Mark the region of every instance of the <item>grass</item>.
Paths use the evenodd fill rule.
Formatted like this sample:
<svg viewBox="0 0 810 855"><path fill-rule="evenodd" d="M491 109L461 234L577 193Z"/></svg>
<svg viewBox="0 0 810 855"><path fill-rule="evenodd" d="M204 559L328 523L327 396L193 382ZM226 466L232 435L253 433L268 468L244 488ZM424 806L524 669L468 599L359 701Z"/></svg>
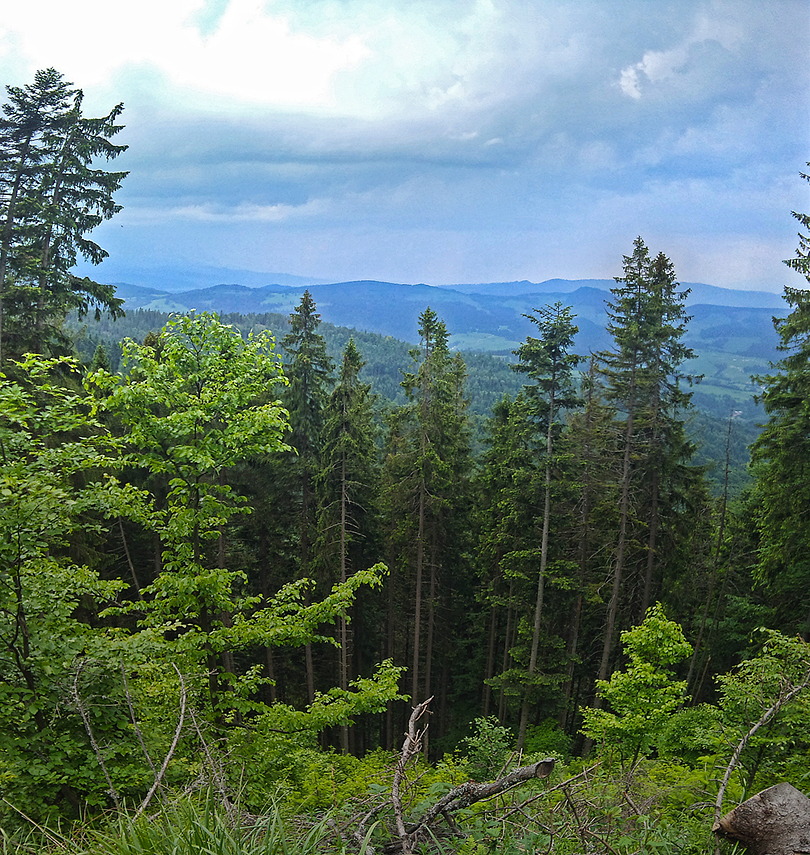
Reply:
<svg viewBox="0 0 810 855"><path fill-rule="evenodd" d="M13 835L0 831L0 855L125 855L313 855L327 851L341 855L346 851L338 841L333 849L324 846L334 836L325 819L305 828L288 821L278 806L271 806L263 817L247 819L237 813L234 821L216 800L210 797L204 798L184 797L166 806L156 815L134 818L125 814L119 814L115 823L103 829L85 830L77 835L67 836L38 827Z"/></svg>

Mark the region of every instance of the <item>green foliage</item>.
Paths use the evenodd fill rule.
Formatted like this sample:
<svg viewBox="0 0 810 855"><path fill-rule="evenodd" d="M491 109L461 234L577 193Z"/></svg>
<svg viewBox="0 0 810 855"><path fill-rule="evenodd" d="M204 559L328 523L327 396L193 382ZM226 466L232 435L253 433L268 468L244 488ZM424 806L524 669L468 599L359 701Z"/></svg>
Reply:
<svg viewBox="0 0 810 855"><path fill-rule="evenodd" d="M751 737L741 759L745 789L749 794L782 780L789 780L800 789L810 783L810 777L805 760L810 748L810 644L797 637L790 637L776 631L762 629L757 633L760 646L756 654L742 661L737 668L717 678L719 693L718 706L722 712L723 734L726 744L735 744L768 709L780 703L791 690L803 686L795 697L779 709L778 714Z"/></svg>
<svg viewBox="0 0 810 855"><path fill-rule="evenodd" d="M473 722L473 734L461 740L460 747L467 761L470 778L477 781L493 780L503 768L513 743L513 736L509 730L501 725L495 717L480 717Z"/></svg>
<svg viewBox="0 0 810 855"><path fill-rule="evenodd" d="M583 711L583 732L600 743L603 751L608 753L615 748L622 760L633 762L654 750L670 717L684 699L686 683L675 680L670 667L686 658L692 651L679 625L667 619L659 603L649 609L643 623L621 634L623 648L630 661L625 670L615 670L609 681L597 681L597 693L609 706L610 710L589 708Z"/></svg>
<svg viewBox="0 0 810 855"><path fill-rule="evenodd" d="M83 94L53 68L37 71L33 83L22 87L7 87L8 98L0 125L0 317L0 360L32 350L43 352L52 342L65 346L60 324L70 309L85 315L92 306L120 316L122 301L114 296L114 288L74 276L70 271L80 256L97 264L108 254L86 235L121 209L112 200L126 173L108 171L95 166L100 159L113 159L126 149L109 141L123 128L117 121L124 107L120 103L102 118L86 118L82 112Z"/></svg>
<svg viewBox="0 0 810 855"><path fill-rule="evenodd" d="M92 834L83 855L200 855L313 855L321 850L320 843L329 833L325 820L313 824L303 832L287 819L278 805L270 805L263 816L248 824L241 821L237 807L229 814L213 795L202 798L185 798L172 803L155 816L134 819L120 818L117 828Z"/></svg>
<svg viewBox="0 0 810 855"><path fill-rule="evenodd" d="M123 430L128 463L167 479L166 508L160 509L153 499L151 508L138 516L138 521L157 532L164 546L162 574L142 592L145 598L136 608L146 611L142 625L182 628L182 647L205 657L213 648L220 651L251 643L240 622L229 628L230 619L214 615L232 615L256 603L238 594L243 575L221 565L218 552L208 545L221 537L222 529L234 515L250 512L243 497L222 479L226 470L247 459L264 456L286 448L281 438L286 427L285 412L271 396L273 387L284 381L270 336L260 335L243 340L237 331L220 323L214 315L204 314L180 317L169 323L151 345L125 341L123 353L132 370L125 377L98 370L87 381L98 393L98 408L112 415Z"/></svg>
<svg viewBox="0 0 810 855"><path fill-rule="evenodd" d="M545 757L549 756L560 757L570 756L572 744L572 739L560 726L556 720L546 719L538 724L529 726L524 744L524 750L527 755Z"/></svg>
<svg viewBox="0 0 810 855"><path fill-rule="evenodd" d="M62 383L76 368L70 360L44 360L31 356L14 366L16 382L0 377L0 741L0 789L12 797L22 799L32 812L40 811L60 793L72 794L100 782L99 770L87 757L87 742L79 719L64 705L75 659L93 648L99 636L90 619L96 605L114 598L123 585L116 580L103 580L96 571L76 558L76 547L100 530L99 510L111 512L126 500L127 491L103 473L114 465L115 444L90 413L87 400Z"/></svg>
<svg viewBox="0 0 810 855"><path fill-rule="evenodd" d="M387 752L378 750L361 757L331 753L311 749L296 753L294 767L290 767L284 777L285 803L292 811L311 814L325 810L342 811L354 800L367 797L372 793L387 793L390 788L391 776L395 758Z"/></svg>

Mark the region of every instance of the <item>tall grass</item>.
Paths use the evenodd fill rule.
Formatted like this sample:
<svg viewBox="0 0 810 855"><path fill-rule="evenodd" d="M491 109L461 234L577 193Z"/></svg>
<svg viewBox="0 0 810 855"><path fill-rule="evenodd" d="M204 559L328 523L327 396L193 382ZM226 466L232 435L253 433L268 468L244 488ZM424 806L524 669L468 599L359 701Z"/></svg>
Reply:
<svg viewBox="0 0 810 855"><path fill-rule="evenodd" d="M90 829L68 836L34 825L27 830L18 830L11 835L0 828L0 855L317 855L345 855L346 849L330 829L326 819L306 827L286 820L280 807L272 806L264 816L247 821L243 819L232 820L224 808L212 798L193 798L185 797L166 806L153 816L142 815L136 819L121 812L113 824L103 829ZM364 855L366 847L362 846L359 855Z"/></svg>
<svg viewBox="0 0 810 855"><path fill-rule="evenodd" d="M278 807L273 807L267 815L247 823L232 821L222 807L210 798L204 800L184 799L165 808L155 817L142 816L137 819L122 817L114 829L94 833L81 855L312 855L323 852L322 841L330 836L325 820L306 831L292 830Z"/></svg>

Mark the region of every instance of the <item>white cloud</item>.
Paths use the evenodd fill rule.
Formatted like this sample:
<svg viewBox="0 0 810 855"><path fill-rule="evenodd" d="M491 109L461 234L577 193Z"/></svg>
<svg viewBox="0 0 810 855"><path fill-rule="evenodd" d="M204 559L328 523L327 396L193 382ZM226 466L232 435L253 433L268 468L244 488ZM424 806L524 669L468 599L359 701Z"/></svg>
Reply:
<svg viewBox="0 0 810 855"><path fill-rule="evenodd" d="M233 206L214 205L209 203L197 204L171 205L163 207L132 205L118 218L122 225L140 225L174 221L229 224L244 224L277 223L312 216L323 212L328 205L322 200L313 200L301 205L273 204L261 205L244 203Z"/></svg>
<svg viewBox="0 0 810 855"><path fill-rule="evenodd" d="M653 90L684 73L696 47L708 43L715 43L727 51L734 51L742 42L742 33L739 26L732 17L730 10L717 6L709 16L706 11L702 11L696 16L688 36L667 50L646 50L640 61L625 67L620 71L618 86L624 94L636 100L640 99L647 89Z"/></svg>
<svg viewBox="0 0 810 855"><path fill-rule="evenodd" d="M295 27L289 15L268 13L260 0L231 0L211 32L201 32L196 21L204 6L203 0L141 0L137 5L103 0L31 0L24 4L10 4L1 26L5 42L14 44L21 60L31 66L53 65L88 89L132 68L155 75L187 94L201 93L214 101L208 105L221 109L224 99L243 103L320 108L331 105L335 75L359 63L369 53L358 36L313 35Z"/></svg>

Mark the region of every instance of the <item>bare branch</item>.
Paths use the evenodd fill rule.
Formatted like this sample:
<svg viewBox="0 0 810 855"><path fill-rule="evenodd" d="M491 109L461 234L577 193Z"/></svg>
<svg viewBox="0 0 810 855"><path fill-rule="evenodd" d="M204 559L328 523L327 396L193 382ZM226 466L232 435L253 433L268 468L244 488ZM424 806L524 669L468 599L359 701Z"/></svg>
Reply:
<svg viewBox="0 0 810 855"><path fill-rule="evenodd" d="M428 725L417 731L417 724L420 718L428 712L429 703L433 700L432 696L414 708L409 719L408 727L393 777L391 801L394 811L396 826L404 855L409 855L413 850L413 844L406 828L403 813L401 795L401 786L408 763L421 751L422 740Z"/></svg>
<svg viewBox="0 0 810 855"><path fill-rule="evenodd" d="M116 807L120 808L120 799L104 761L103 755L94 735L87 708L79 695L78 686L78 681L85 664L84 660L78 662L71 687L71 696L82 720L94 753L108 785L108 792Z"/></svg>
<svg viewBox="0 0 810 855"><path fill-rule="evenodd" d="M184 726L187 696L186 684L180 671L173 662L172 666L177 673L180 686L180 706L177 725L175 729L174 737L161 766L150 789L135 814L135 818L141 815L148 805L161 783L171 759L175 752Z"/></svg>
<svg viewBox="0 0 810 855"><path fill-rule="evenodd" d="M788 703L801 692L810 685L810 669L805 675L801 683L793 686L788 690L786 686L772 706L764 711L757 722L751 727L738 743L726 768L715 802L715 817L714 828L717 828L722 814L722 805L724 797L731 775L739 762L739 758L754 734L769 721Z"/></svg>

